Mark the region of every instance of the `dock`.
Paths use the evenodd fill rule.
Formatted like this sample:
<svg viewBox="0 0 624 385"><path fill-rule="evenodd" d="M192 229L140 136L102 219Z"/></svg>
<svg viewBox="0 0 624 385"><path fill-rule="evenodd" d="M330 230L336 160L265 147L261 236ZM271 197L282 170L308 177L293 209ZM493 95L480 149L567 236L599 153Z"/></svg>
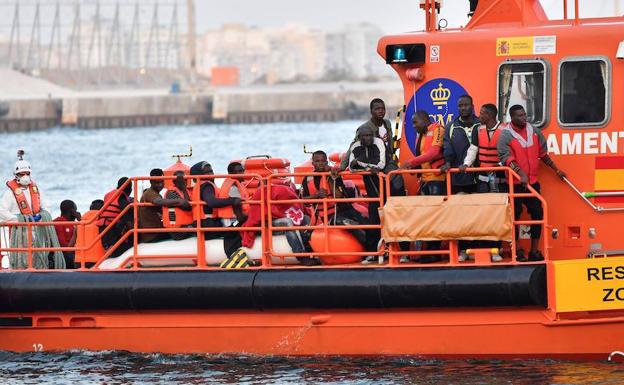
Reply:
<svg viewBox="0 0 624 385"><path fill-rule="evenodd" d="M20 132L62 126L96 129L164 125L207 124L211 123L242 124L312 121L331 121L366 118L369 114L369 101L378 97L386 101L390 115L402 105L403 95L399 81L375 82L340 82L330 83L284 84L269 86L235 87L224 87L173 93L164 88L150 89L75 90L64 88L39 78L8 69L1 69L0 79L7 79L5 88L0 91L0 132Z"/></svg>

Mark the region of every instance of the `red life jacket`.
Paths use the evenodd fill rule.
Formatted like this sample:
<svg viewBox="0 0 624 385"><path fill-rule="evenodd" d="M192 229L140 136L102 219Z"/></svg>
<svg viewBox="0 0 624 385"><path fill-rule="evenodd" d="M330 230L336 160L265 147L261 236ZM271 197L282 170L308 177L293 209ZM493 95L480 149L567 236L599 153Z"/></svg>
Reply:
<svg viewBox="0 0 624 385"><path fill-rule="evenodd" d="M125 195L123 191L113 200L113 196L119 189L115 189L105 194L104 199L104 205L103 210L98 217L97 224L98 227L107 226L120 214L122 210L119 201L121 197Z"/></svg>
<svg viewBox="0 0 624 385"><path fill-rule="evenodd" d="M509 146L519 167L525 172L529 179L529 183L532 184L537 183L538 179L538 171L541 152L541 148L538 135L533 127L528 122L525 131L526 129L527 139L525 140L520 133L516 132L510 124L506 125L504 129L510 131L513 139L509 142ZM514 184L520 184L520 180L515 180Z"/></svg>
<svg viewBox="0 0 624 385"><path fill-rule="evenodd" d="M479 126L478 135L479 146L478 156L480 167L494 167L499 166L500 162L497 149L497 145L501 130L499 127L500 123L494 128L494 132L490 140L487 127L484 125Z"/></svg>
<svg viewBox="0 0 624 385"><path fill-rule="evenodd" d="M218 191L219 192L215 191L215 193L218 198L225 199L230 198L230 192L233 187L237 188L240 193L240 197L242 200L246 200L249 198L249 194L246 188L237 179L227 178L223 183L221 187ZM236 218L234 211L233 206L228 206L216 209L218 218L222 218L231 219ZM246 212L249 210L248 205L243 205L243 211Z"/></svg>
<svg viewBox="0 0 624 385"><path fill-rule="evenodd" d="M162 206L162 219L163 227L168 228L179 228L194 223L193 214L193 210L185 210L179 207L168 207ZM178 197L185 198L184 193L175 186L172 186L168 189L167 196L170 191L176 193Z"/></svg>
<svg viewBox="0 0 624 385"><path fill-rule="evenodd" d="M24 215L33 215L39 213L41 209L40 193L34 181L32 181L28 187L30 192L32 208L29 204L23 189L14 178L13 180L7 181L6 185L11 189L15 198L21 214Z"/></svg>
<svg viewBox="0 0 624 385"><path fill-rule="evenodd" d="M311 196L318 194L320 188L326 189L327 193L327 198L333 198L332 192L326 177L321 177L319 189L317 189L314 182L315 178L309 175L306 179L306 183L308 191ZM316 218L320 219L321 221L325 219L324 212L324 204L320 202L315 204ZM327 202L327 217L329 221L334 216L335 210L335 202Z"/></svg>

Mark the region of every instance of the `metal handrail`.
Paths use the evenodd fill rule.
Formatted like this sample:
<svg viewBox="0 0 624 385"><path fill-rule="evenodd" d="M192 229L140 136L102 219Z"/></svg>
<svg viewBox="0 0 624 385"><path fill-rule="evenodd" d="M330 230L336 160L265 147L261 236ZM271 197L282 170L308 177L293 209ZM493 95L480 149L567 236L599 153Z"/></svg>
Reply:
<svg viewBox="0 0 624 385"><path fill-rule="evenodd" d="M543 246L543 254L545 260L549 260L549 243L546 234L548 219L547 201L528 183L526 187L529 193L514 193L514 180L521 180L520 176L509 167L498 166L500 167L490 167L468 168L463 171L458 168L449 169L446 178L447 191L446 196L450 197L452 193L451 176L453 173L468 172L505 172L509 191L507 192L510 202L511 213L513 216L515 203L514 198L531 197L539 200L543 209L543 220L516 220L512 216L512 222L514 229L511 242L512 258L512 263L518 263L516 253L515 253L517 241L515 234L515 226L522 225L542 224L542 234L541 239ZM442 253L434 253L430 251L396 251L391 247L389 252L391 264L396 263L397 255L417 255L440 254L449 255L449 264L456 265L458 248L457 241L449 241L450 247ZM426 169L402 170L400 169L389 172L386 179L386 190L390 192L390 184L391 176L397 174L410 174L414 175L427 174L434 172L442 172L435 169Z"/></svg>

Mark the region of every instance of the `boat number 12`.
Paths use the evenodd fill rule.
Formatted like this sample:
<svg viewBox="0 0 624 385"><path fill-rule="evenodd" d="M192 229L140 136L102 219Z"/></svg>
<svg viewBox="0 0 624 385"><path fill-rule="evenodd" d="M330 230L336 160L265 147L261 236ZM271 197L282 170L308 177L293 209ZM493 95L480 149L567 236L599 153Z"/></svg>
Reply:
<svg viewBox="0 0 624 385"><path fill-rule="evenodd" d="M44 350L43 345L39 343L36 343L32 345L35 352L42 352Z"/></svg>

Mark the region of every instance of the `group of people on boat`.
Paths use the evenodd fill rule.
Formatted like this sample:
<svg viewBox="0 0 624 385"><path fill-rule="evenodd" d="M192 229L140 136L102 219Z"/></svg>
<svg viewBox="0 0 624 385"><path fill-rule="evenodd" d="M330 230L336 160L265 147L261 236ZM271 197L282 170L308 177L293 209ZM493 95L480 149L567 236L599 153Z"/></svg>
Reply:
<svg viewBox="0 0 624 385"><path fill-rule="evenodd" d="M529 123L523 106L515 105L510 108L510 123L500 123L495 104L484 104L476 117L472 98L466 94L458 100L458 117L445 126L436 121L424 110L417 110L410 121L418 134L415 156L399 166L396 155L398 142L391 129L383 99L373 99L370 103L371 118L357 128L355 137L338 163L331 167L327 154L321 150L312 153L311 161L314 172L326 174L303 177L300 190L288 178L271 186L271 200L311 200L329 198L379 198L381 189L385 188L378 175L395 170L419 168L432 171L419 174L419 195L446 195L448 170L459 167L460 173L452 173L450 186L453 194L507 192L509 184L503 171L466 172L469 167L488 168L507 165L521 177L515 183L515 192L528 192L529 185L538 192L541 188L537 172L540 159L561 177L566 177L548 155L544 135ZM260 189L248 190L244 179L236 176L246 173L242 162L231 162L227 168L230 176L219 188L211 177L215 173L210 163L203 161L192 165L187 176L184 170L175 171L173 183L165 189L164 170L156 168L150 171L150 186L141 194L137 222L140 229L139 242L146 243L184 239L198 234L192 231L169 231L165 229L195 228L198 222L205 228L214 229L204 233L205 240L222 238L225 256L240 255L241 246L252 247L256 236L255 231L235 231L225 228L234 226L255 227L261 223L260 205L246 205L245 200L260 201ZM370 201L365 205L349 202L293 203L272 205L271 210L274 226L285 227L302 226L326 222L333 225L380 225L380 202ZM117 257L133 246L133 236L124 235L134 227L133 210L124 210L133 202L132 185L126 176L118 180L117 187L92 203L89 219L94 215L103 248L110 251L108 257ZM30 177L31 165L20 157L14 168L14 179L10 180L0 202L0 222L43 221L45 211L38 188ZM381 238L380 229L348 230L366 251L376 252ZM542 220L543 210L538 199L533 197L515 198L515 218L519 218L525 206L532 220ZM292 230L284 232L293 253L311 252L308 232ZM544 259L538 248L542 230L540 225L531 225L531 249L526 257L522 249L516 251L519 260L537 261ZM56 226L57 239L51 243L70 248L76 244L76 226L61 224ZM55 221L63 222L80 221L81 217L74 202L67 200L61 203L61 215ZM483 241L459 241L460 262L470 258L465 250L477 247L501 247L501 242ZM399 173L392 175L386 197L407 195L403 178ZM343 180L342 171L362 172L363 192L350 180ZM70 269L74 264L74 253L65 251L65 265ZM313 257L300 257L300 263L313 265L321 262ZM437 262L440 256L421 256L418 262ZM440 242L423 242L425 249L440 249ZM400 250L409 250L412 246L410 242L399 242ZM363 258L362 264L377 262L377 256ZM492 254L493 262L502 261L500 254ZM401 262L410 262L410 257L401 257ZM202 201L201 207L190 203Z"/></svg>
<svg viewBox="0 0 624 385"><path fill-rule="evenodd" d="M412 124L419 134L416 146L416 156L403 164L401 169L432 169L431 173L423 173L420 177L420 195L446 195L448 169L457 168L461 171L451 175L451 188L453 194L464 193L504 193L509 191L509 184L505 172L488 170L473 172L465 172L469 168L491 168L506 165L520 176L520 180L513 180L515 193L528 193L529 185L538 193L542 190L538 179L538 168L540 160L555 171L560 178L565 178L566 174L560 170L548 155L546 141L540 130L528 123L525 109L520 105L511 106L509 110L510 122L504 123L499 121L497 107L493 104L485 104L481 107L478 118L475 114L472 96L464 95L458 99L458 117L445 126L430 119L430 115L424 110L417 111L412 118ZM516 197L514 201L514 217L519 220L525 206L532 220L543 220L543 208L540 201L535 197ZM538 248L543 226L534 223L530 228L531 248L527 256L522 249L515 250L518 260L539 261L545 259ZM472 247L496 248L501 249L501 242L487 241L460 241L458 246L460 251L459 262L464 261L470 258L466 250ZM493 253L492 260L496 262L503 260L498 253ZM438 244L430 245L437 248Z"/></svg>

